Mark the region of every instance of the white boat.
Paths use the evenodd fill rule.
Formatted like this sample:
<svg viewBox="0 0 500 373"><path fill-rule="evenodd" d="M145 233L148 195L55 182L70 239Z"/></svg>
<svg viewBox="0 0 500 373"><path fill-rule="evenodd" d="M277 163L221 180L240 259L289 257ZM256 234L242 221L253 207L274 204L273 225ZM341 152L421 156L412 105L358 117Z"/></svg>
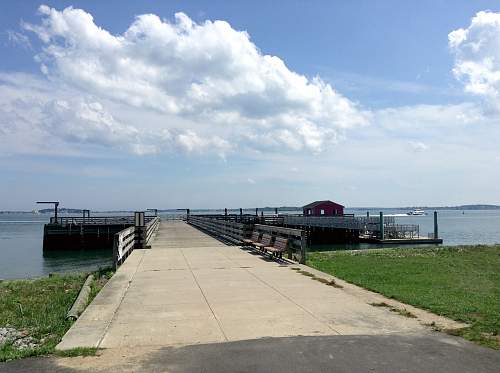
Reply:
<svg viewBox="0 0 500 373"><path fill-rule="evenodd" d="M426 214L424 210L420 209L417 208L407 213L407 215L414 216L425 216Z"/></svg>

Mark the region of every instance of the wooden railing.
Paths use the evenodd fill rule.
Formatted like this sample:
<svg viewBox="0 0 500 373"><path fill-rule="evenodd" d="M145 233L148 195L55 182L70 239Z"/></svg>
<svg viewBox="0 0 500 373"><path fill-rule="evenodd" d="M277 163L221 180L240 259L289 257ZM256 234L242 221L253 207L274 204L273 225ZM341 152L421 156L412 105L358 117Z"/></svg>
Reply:
<svg viewBox="0 0 500 373"><path fill-rule="evenodd" d="M295 260L302 264L306 264L306 257L307 239L305 230L288 228L277 226L266 225L258 224L253 225L255 230L262 233L266 233L276 237L283 237L288 239L288 258Z"/></svg>
<svg viewBox="0 0 500 373"><path fill-rule="evenodd" d="M289 239L288 252L288 258L297 260L301 263L306 263L306 248L307 242L305 230L288 228L264 224L240 223L233 220L225 220L223 216L203 216L189 215L188 223L210 234L236 244L241 244L242 240L251 236L252 231L256 230L262 233L267 233L275 237L283 237Z"/></svg>
<svg viewBox="0 0 500 373"><path fill-rule="evenodd" d="M155 217L146 224L145 235L145 245L147 245L156 233L159 227L160 223L160 219L159 217Z"/></svg>
<svg viewBox="0 0 500 373"><path fill-rule="evenodd" d="M134 216L118 216L96 217L88 217L62 216L64 217L59 216L57 220L53 217L50 218L50 224L71 225L117 225L121 224L126 225L134 225ZM145 222L147 223L154 219L156 216L145 216Z"/></svg>
<svg viewBox="0 0 500 373"><path fill-rule="evenodd" d="M130 254L134 248L136 241L136 227L132 226L121 231L115 234L113 248L113 262L115 269L124 262L124 261Z"/></svg>
<svg viewBox="0 0 500 373"><path fill-rule="evenodd" d="M221 220L234 222L248 224L265 224L278 225L283 223L283 216L273 215L263 215L241 214L243 215L235 214L222 215L220 214L204 214L202 215L188 215L188 220L192 217L196 217L207 218L215 220Z"/></svg>
<svg viewBox="0 0 500 373"><path fill-rule="evenodd" d="M187 222L192 225L208 232L214 235L222 238L234 243L239 244L243 239L248 238L251 234L253 224L248 224L216 218L199 216L190 215Z"/></svg>
<svg viewBox="0 0 500 373"><path fill-rule="evenodd" d="M186 220L186 215L184 214L162 214L161 217L162 220L165 221Z"/></svg>
<svg viewBox="0 0 500 373"><path fill-rule="evenodd" d="M148 245L158 230L160 223L160 217L151 217L148 221L145 226L133 226L126 228L115 234L113 245L113 261L115 269L125 261L125 260L135 248L143 249L149 247Z"/></svg>

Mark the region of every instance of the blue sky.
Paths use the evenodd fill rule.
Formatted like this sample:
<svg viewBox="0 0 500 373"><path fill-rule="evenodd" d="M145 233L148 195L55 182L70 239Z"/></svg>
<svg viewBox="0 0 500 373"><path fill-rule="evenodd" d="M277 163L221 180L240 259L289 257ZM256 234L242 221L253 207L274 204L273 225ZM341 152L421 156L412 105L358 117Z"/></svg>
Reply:
<svg viewBox="0 0 500 373"><path fill-rule="evenodd" d="M2 176L0 209L31 209L37 199L58 199L66 206L97 209L204 207L211 208L274 205L300 205L316 199L331 199L351 206L443 205L467 203L500 203L500 114L500 42L500 5L493 1L421 1L413 4L397 1L294 1L284 2L172 1L164 2L140 1L30 2L4 1L0 15L0 161Z"/></svg>

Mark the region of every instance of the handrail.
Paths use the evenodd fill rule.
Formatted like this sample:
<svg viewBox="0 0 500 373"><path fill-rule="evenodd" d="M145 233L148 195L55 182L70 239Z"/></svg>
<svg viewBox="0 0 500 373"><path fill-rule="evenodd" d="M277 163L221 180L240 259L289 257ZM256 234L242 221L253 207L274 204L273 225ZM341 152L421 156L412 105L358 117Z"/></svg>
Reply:
<svg viewBox="0 0 500 373"><path fill-rule="evenodd" d="M156 233L158 230L160 223L160 217L156 217L150 221L146 224L146 233L145 244L147 245L151 239Z"/></svg>
<svg viewBox="0 0 500 373"><path fill-rule="evenodd" d="M160 217L151 217L144 227L133 226L126 228L115 234L113 245L113 261L115 269L125 261L125 260L135 248L147 248L147 245L151 240L159 229L160 221Z"/></svg>
<svg viewBox="0 0 500 373"><path fill-rule="evenodd" d="M196 216L190 215L187 221L188 223L234 243L238 244L244 239L250 236L253 224L247 224L234 221L229 221L221 219L216 219L212 217Z"/></svg>
<svg viewBox="0 0 500 373"><path fill-rule="evenodd" d="M295 258L302 264L306 264L306 254L307 242L306 231L301 229L289 228L278 226L255 224L253 229L262 233L267 233L277 237L283 237L288 239L289 243L288 248L289 248L288 255L289 259L292 259L295 253Z"/></svg>
<svg viewBox="0 0 500 373"><path fill-rule="evenodd" d="M253 230L257 230L261 232L267 232L275 236L285 237L289 239L289 258L291 259L294 253L300 263L305 263L306 259L306 247L307 243L305 230L295 229L272 225L262 224L245 223L232 220L226 220L224 216L209 216L189 215L188 223L194 226L233 243L240 244L245 238L249 238Z"/></svg>
<svg viewBox="0 0 500 373"><path fill-rule="evenodd" d="M136 238L136 227L132 226L124 229L121 231L115 234L114 238L113 247L113 262L115 269L122 264L124 260L128 257L132 251L134 247Z"/></svg>
<svg viewBox="0 0 500 373"><path fill-rule="evenodd" d="M71 225L101 225L124 224L135 224L134 216L100 216L96 217L68 216L59 216L57 220L53 217L50 218L50 224ZM147 223L155 218L154 216L145 216L145 222Z"/></svg>

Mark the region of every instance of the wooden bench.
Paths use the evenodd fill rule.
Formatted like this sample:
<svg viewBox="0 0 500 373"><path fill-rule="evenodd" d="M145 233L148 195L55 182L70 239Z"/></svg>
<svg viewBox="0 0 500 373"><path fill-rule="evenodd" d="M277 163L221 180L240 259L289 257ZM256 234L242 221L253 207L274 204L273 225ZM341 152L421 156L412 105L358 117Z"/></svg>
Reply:
<svg viewBox="0 0 500 373"><path fill-rule="evenodd" d="M252 245L255 243L260 243L260 233L257 231L253 231L252 235L250 239L243 239L242 242L247 245Z"/></svg>
<svg viewBox="0 0 500 373"><path fill-rule="evenodd" d="M262 236L262 240L259 242L255 242L254 241L253 246L257 248L257 249L264 250L265 247L270 246L272 241L272 237L270 234L264 233Z"/></svg>
<svg viewBox="0 0 500 373"><path fill-rule="evenodd" d="M288 243L288 239L281 237L276 237L275 241L273 246L266 246L265 245L264 250L270 252L272 256L275 256L281 259L282 257L283 251L284 253L287 249Z"/></svg>

